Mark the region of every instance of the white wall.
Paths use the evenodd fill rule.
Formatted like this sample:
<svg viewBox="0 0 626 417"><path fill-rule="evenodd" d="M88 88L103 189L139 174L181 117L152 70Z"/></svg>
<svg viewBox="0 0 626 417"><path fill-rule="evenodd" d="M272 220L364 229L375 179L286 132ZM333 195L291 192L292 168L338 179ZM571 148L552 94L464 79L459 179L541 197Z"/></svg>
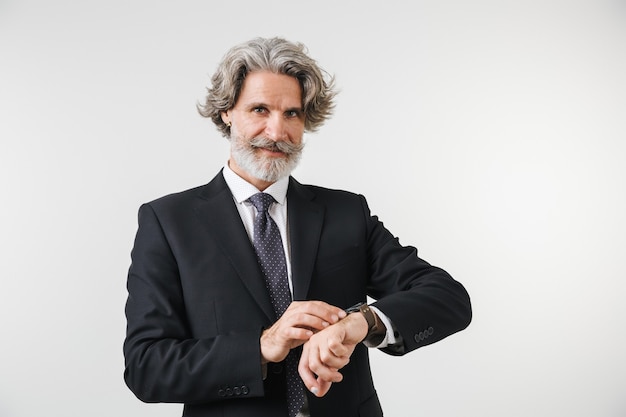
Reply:
<svg viewBox="0 0 626 417"><path fill-rule="evenodd" d="M341 91L335 116L318 134L310 135L303 162L295 174L301 181L365 193L373 210L404 243L416 245L424 258L445 268L469 288L476 316L467 331L399 359L372 352L375 379L387 416L523 416L616 417L626 415L626 260L626 5L618 0L432 1L338 2L227 1L217 2L0 0L0 270L1 278L0 417L180 416L180 405L146 405L135 398L122 382L125 282L139 203L209 181L225 161L229 149L210 122L197 116L195 107L220 57L231 45L253 37L279 35L304 42L321 64L336 76Z"/></svg>

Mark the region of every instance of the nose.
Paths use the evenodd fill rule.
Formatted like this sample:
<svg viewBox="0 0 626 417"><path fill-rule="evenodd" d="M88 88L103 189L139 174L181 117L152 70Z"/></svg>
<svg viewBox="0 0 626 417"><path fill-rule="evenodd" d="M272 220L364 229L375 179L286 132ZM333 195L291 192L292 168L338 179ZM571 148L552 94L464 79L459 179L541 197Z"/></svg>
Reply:
<svg viewBox="0 0 626 417"><path fill-rule="evenodd" d="M267 121L265 129L265 134L267 138L275 142L280 141L288 141L287 125L286 120L282 116L278 115L272 115Z"/></svg>

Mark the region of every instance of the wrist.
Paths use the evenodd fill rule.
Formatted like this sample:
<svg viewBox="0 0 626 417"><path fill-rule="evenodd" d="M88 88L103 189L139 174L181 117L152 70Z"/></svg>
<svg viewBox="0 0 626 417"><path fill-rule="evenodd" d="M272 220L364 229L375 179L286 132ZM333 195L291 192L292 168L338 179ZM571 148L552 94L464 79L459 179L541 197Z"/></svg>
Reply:
<svg viewBox="0 0 626 417"><path fill-rule="evenodd" d="M375 346L380 344L384 338L386 331L384 324L379 319L376 313L365 303L359 303L345 310L348 315L357 315L356 313L364 318L367 324L367 331L365 335L362 339L362 341L366 341L370 344Z"/></svg>
<svg viewBox="0 0 626 417"><path fill-rule="evenodd" d="M362 342L367 337L368 329L367 321L361 313L357 311L357 312L350 313L344 318L337 323L337 325L343 327L345 330L344 342L350 344L356 344Z"/></svg>

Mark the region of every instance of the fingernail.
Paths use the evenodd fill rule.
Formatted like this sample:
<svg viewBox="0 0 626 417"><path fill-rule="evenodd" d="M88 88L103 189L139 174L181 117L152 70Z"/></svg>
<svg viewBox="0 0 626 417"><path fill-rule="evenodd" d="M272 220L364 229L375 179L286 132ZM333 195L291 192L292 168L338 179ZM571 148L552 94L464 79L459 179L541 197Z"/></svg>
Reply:
<svg viewBox="0 0 626 417"><path fill-rule="evenodd" d="M347 315L348 314L344 311L340 311L339 313L339 317L341 318L345 318Z"/></svg>
<svg viewBox="0 0 626 417"><path fill-rule="evenodd" d="M328 327L330 324L327 322L323 321L322 323L323 327Z"/></svg>
<svg viewBox="0 0 626 417"><path fill-rule="evenodd" d="M317 387L313 387L309 390L315 395L317 395L318 391L318 388Z"/></svg>

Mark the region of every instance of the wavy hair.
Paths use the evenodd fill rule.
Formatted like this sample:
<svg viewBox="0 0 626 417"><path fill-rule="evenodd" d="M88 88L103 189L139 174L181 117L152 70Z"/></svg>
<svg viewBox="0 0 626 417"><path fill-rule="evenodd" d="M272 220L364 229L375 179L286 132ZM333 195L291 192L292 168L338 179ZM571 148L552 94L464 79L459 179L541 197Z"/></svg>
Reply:
<svg viewBox="0 0 626 417"><path fill-rule="evenodd" d="M302 43L294 43L278 37L272 38L256 38L233 47L224 56L211 79L211 86L207 88L205 103L197 105L198 112L203 116L211 119L223 136L230 137L230 127L225 124L221 117L221 113L233 108L238 100L243 83L247 74L254 71L268 71L294 77L298 80L302 90L302 105L305 117L305 131L315 132L333 112L336 93L334 86L334 78L317 65L316 61L309 57L307 48Z"/></svg>

